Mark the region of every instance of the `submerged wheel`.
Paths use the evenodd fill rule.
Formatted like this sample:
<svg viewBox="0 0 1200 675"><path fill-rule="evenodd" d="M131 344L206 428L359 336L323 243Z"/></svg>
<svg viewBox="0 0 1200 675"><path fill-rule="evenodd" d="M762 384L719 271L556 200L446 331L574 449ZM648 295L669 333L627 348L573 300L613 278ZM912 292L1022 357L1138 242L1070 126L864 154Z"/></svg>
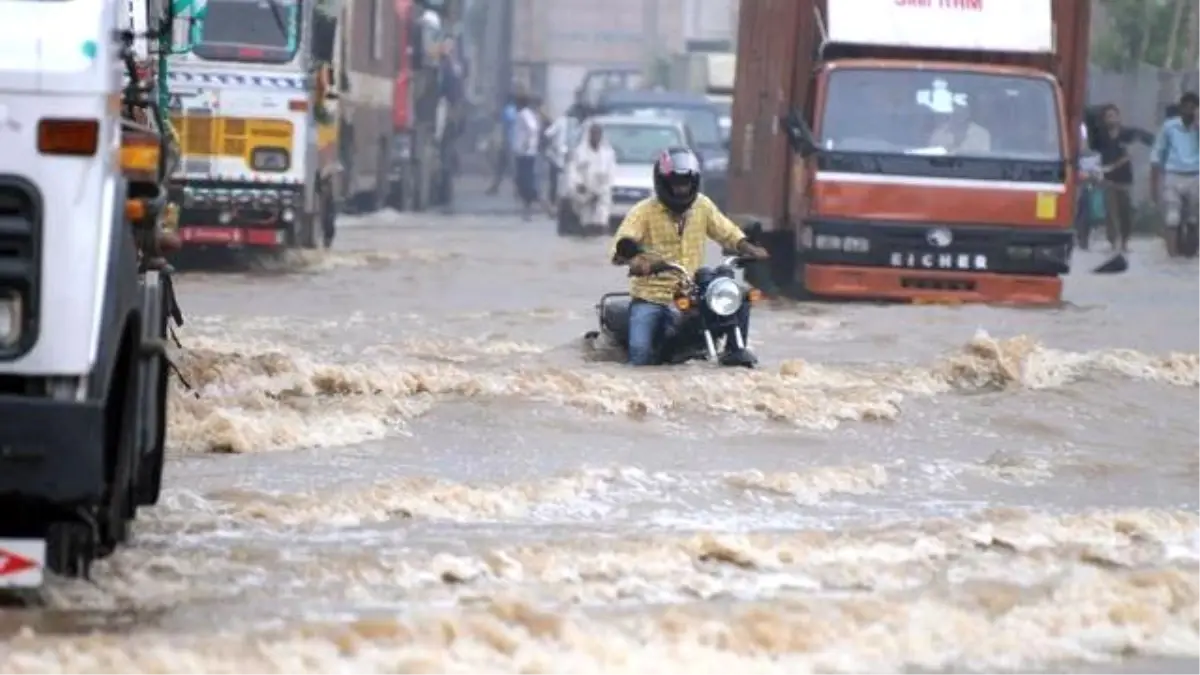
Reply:
<svg viewBox="0 0 1200 675"><path fill-rule="evenodd" d="M333 196L332 183L325 181L319 196L321 206L319 211L320 217L319 223L321 230L321 240L325 248L331 248L336 232L337 207Z"/></svg>
<svg viewBox="0 0 1200 675"><path fill-rule="evenodd" d="M139 410L141 387L149 385L143 381L137 353L140 346L140 334L127 331L122 346L106 403L104 446L108 483L104 501L97 513L99 532L97 555L104 557L128 539L129 525L136 512L136 478L141 474L137 456L140 450Z"/></svg>
<svg viewBox="0 0 1200 675"><path fill-rule="evenodd" d="M142 396L142 407L153 412L150 422L153 426L139 430L139 435L144 437L144 445L138 449L142 454L139 462L134 501L139 506L147 506L156 504L160 496L165 457L165 443L167 424L167 404L170 372L165 354L158 350L151 354L146 354L142 366L145 372ZM157 312L146 311L146 320L154 322L154 339L165 345L168 335L169 310L166 295L160 293L157 302Z"/></svg>
<svg viewBox="0 0 1200 675"><path fill-rule="evenodd" d="M311 249L317 248L319 240L318 232L322 219L324 204L322 197L322 189L318 182L317 193L314 197L314 212L300 214L296 227L297 231L296 243L300 248Z"/></svg>

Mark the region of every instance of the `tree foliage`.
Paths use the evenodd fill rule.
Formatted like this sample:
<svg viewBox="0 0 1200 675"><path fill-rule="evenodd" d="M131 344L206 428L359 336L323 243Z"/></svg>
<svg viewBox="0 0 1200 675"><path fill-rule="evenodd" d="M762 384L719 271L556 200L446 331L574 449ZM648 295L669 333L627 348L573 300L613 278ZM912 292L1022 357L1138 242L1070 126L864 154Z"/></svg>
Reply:
<svg viewBox="0 0 1200 675"><path fill-rule="evenodd" d="M1196 69L1196 14L1200 9L1200 0L1094 0L1095 9L1108 19L1101 22L1092 38L1092 61L1104 69L1123 70L1145 63L1161 67Z"/></svg>

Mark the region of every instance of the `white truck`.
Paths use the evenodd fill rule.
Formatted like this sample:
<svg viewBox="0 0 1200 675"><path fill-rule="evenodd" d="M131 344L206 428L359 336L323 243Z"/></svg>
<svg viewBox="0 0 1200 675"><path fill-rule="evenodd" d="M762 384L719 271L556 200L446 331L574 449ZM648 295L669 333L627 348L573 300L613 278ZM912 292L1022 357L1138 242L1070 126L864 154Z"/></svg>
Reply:
<svg viewBox="0 0 1200 675"><path fill-rule="evenodd" d="M172 180L172 197L182 205L179 229L184 249L193 247L267 250L332 243L338 201L344 196L339 175L346 161L338 152L339 119L335 89L320 84L333 70L313 56L313 41L331 42L340 25L335 12L333 19L321 13L313 0L204 0L192 7L189 37L195 48L172 58L168 77L171 115L182 145L182 161Z"/></svg>
<svg viewBox="0 0 1200 675"><path fill-rule="evenodd" d="M17 1L7 3L0 29L0 128L5 132L5 151L0 157L0 589L37 588L48 570L65 576L87 576L92 562L124 543L138 508L158 501L163 469L169 367L165 347L169 317L179 319L169 275L160 257L161 229L170 212L164 187L170 140L158 110L153 73L137 69L129 11L139 11L160 29L171 22L170 9L99 0ZM170 48L169 37L156 41L160 50Z"/></svg>

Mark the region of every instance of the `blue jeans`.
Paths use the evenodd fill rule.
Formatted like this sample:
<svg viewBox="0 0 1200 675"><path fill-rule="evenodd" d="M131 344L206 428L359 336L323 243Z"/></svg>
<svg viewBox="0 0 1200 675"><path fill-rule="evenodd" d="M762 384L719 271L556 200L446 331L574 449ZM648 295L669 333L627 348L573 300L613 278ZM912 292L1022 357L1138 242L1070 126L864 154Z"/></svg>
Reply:
<svg viewBox="0 0 1200 675"><path fill-rule="evenodd" d="M634 366L657 365L660 361L660 353L662 338L672 317L672 311L668 306L636 299L630 305L629 328L629 363ZM749 303L744 303L737 315L737 324L740 329L744 339L748 340L748 331L750 308ZM726 351L736 351L736 343L731 329L727 336Z"/></svg>

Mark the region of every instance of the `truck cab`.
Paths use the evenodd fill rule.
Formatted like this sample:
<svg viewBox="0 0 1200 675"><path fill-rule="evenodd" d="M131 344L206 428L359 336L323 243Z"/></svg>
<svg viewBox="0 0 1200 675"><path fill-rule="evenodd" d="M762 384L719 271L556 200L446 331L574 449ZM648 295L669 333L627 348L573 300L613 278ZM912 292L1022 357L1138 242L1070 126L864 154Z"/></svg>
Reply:
<svg viewBox="0 0 1200 675"><path fill-rule="evenodd" d="M1070 0L1013 0L1003 3L956 0L829 0L796 3L791 20L796 43L774 35L775 44L796 54L794 69L784 74L791 90L785 99L763 97L764 77L738 78L733 127L732 211L740 217L768 222L773 259L770 281L803 296L834 299L1052 304L1059 302L1071 252L1077 140L1086 63L1087 3ZM744 22L762 21L760 8L742 16ZM768 137L758 125L767 122L779 132ZM769 163L754 159L766 153Z"/></svg>
<svg viewBox="0 0 1200 675"><path fill-rule="evenodd" d="M0 39L10 50L0 66L0 127L8 131L0 164L0 588L39 587L47 569L65 576L87 576L91 562L123 544L138 508L158 501L163 469L168 367L165 345L168 318L177 315L168 267L162 265L159 246L169 213L165 178L172 153L153 73L137 66L134 25L150 26L156 36L170 35L171 9L163 3L68 0L56 2L8 2ZM171 49L170 37L157 38L159 54Z"/></svg>
<svg viewBox="0 0 1200 675"><path fill-rule="evenodd" d="M188 35L196 46L189 53L172 55L169 77L169 108L182 145L182 159L172 178L172 195L181 206L179 234L185 248L276 250L295 246L316 247L323 231L325 245L331 244L333 219L336 211L338 158L332 145L337 136L318 128L333 126L323 115L338 91L320 86L321 76L313 51L322 14L316 0L207 0L186 4L190 21Z"/></svg>
<svg viewBox="0 0 1200 675"><path fill-rule="evenodd" d="M440 3L416 3L412 0L394 0L397 29L397 57L390 160L388 205L399 211L420 211L435 205L449 205L453 191L454 144L458 137L460 121L464 112L461 97L449 94L450 72L442 70L450 64L442 60L447 51L458 47L449 40L451 32L448 28L456 22L462 11L462 2L456 0ZM453 76L462 79L460 72Z"/></svg>

